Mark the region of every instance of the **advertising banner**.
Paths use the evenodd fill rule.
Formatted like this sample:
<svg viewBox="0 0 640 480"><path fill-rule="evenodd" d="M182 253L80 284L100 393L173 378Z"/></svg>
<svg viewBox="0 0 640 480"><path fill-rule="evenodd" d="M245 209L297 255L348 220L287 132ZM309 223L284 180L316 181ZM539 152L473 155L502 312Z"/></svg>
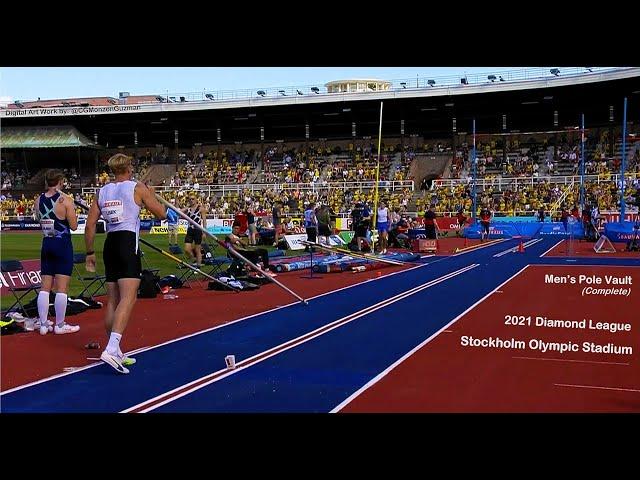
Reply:
<svg viewBox="0 0 640 480"><path fill-rule="evenodd" d="M41 265L39 259L33 259L31 260L22 260L23 271L13 272L0 272L0 279L1 283L0 288L0 296L11 295L11 293L7 287L12 287L17 288L40 284L42 280L41 277Z"/></svg>

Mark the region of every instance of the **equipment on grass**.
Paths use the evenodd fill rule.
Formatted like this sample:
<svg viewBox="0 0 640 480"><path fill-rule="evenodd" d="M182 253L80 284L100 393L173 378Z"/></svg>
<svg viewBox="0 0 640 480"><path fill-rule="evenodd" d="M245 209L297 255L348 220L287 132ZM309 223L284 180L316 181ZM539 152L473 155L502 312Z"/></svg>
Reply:
<svg viewBox="0 0 640 480"><path fill-rule="evenodd" d="M247 259L232 247L227 245L206 229L192 219L172 204L156 193L156 197L160 202L176 211L179 215L193 226L203 232L204 235L208 236L230 253L232 255L251 267L252 269L282 288L306 305L308 305L307 301L277 280L271 277L252 262Z"/></svg>

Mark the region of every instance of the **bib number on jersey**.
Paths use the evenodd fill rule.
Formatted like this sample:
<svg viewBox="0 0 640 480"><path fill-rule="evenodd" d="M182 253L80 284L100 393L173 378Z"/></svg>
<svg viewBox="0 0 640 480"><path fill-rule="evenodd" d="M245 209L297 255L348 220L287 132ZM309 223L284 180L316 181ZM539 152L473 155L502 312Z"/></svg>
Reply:
<svg viewBox="0 0 640 480"><path fill-rule="evenodd" d="M124 213L123 202L119 200L112 201L106 201L102 209L102 214L106 221L112 224L116 224L122 222L124 219Z"/></svg>
<svg viewBox="0 0 640 480"><path fill-rule="evenodd" d="M40 222L42 230L43 235L46 237L52 237L56 235L54 224L55 226L55 221L51 219L42 219Z"/></svg>

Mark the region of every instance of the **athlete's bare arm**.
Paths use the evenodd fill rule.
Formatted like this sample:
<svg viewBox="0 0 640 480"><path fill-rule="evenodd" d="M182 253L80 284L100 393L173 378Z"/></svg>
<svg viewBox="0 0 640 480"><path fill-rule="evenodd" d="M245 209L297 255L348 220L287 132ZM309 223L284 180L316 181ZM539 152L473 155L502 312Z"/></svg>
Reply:
<svg viewBox="0 0 640 480"><path fill-rule="evenodd" d="M135 200L139 205L143 205L154 215L161 220L166 219L166 208L159 202L155 196L155 191L153 187L149 187L139 181L135 188Z"/></svg>
<svg viewBox="0 0 640 480"><path fill-rule="evenodd" d="M64 195L62 197L65 210L65 217L69 224L71 230L76 230L78 226L78 221L74 203L71 197Z"/></svg>
<svg viewBox="0 0 640 480"><path fill-rule="evenodd" d="M100 210L98 206L98 196L97 193L89 210L88 216L86 220L85 233L86 260L85 267L88 272L95 272L96 258L94 248L94 244L96 229L96 225L100 216Z"/></svg>

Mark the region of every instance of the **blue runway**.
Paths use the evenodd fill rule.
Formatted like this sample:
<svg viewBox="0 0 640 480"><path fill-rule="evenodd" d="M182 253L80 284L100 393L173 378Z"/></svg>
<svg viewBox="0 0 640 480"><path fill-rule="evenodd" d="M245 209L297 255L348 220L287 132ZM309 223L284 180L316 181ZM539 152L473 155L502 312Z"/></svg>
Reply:
<svg viewBox="0 0 640 480"><path fill-rule="evenodd" d="M136 354L138 361L129 375L116 375L109 366L101 365L3 394L0 399L2 412L119 412L225 368L224 357L231 353L240 362L379 302L471 265L477 267L365 315L322 335L220 379L202 388L153 410L157 412L328 412L399 358L429 337L528 264L551 263L552 258L538 258L558 240L546 237L522 254L515 253L493 258L495 254L517 245L519 241L509 240L461 255L446 257L429 257L425 265L318 297L309 301L309 306L295 304Z"/></svg>

